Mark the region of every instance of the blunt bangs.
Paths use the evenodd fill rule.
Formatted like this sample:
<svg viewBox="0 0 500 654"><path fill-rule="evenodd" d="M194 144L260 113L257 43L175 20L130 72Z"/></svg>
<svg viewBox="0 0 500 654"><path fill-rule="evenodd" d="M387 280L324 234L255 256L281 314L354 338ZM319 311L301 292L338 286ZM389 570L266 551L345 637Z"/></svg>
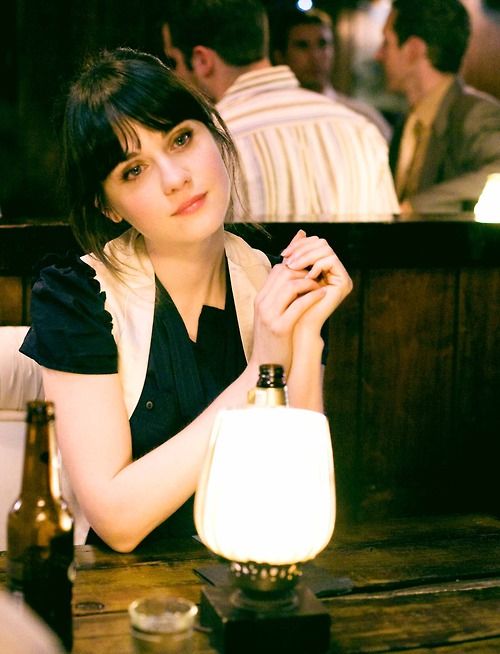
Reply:
<svg viewBox="0 0 500 654"><path fill-rule="evenodd" d="M146 67L142 60L128 60L119 63L112 72L114 79L100 79L102 88L96 99L95 89L90 93L86 103L76 103L74 116L70 128L74 150L73 155L78 166L94 173L94 183L102 183L117 164L125 160L125 154L122 144L131 140L138 141L131 123L137 122L153 130L168 131L184 120L193 119L202 122L214 133L213 118L209 110L199 101L198 93L194 94L189 90L164 66Z"/></svg>

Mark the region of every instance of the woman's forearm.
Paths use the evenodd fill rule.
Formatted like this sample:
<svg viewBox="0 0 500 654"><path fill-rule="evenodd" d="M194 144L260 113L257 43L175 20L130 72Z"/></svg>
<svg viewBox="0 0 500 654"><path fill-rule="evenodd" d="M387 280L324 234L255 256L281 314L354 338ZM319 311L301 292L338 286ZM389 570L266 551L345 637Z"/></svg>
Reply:
<svg viewBox="0 0 500 654"><path fill-rule="evenodd" d="M319 336L312 336L306 332L294 334L293 347L293 357L288 376L288 385L289 401L291 406L323 412L323 366L321 362L321 357L324 345L323 339Z"/></svg>
<svg viewBox="0 0 500 654"><path fill-rule="evenodd" d="M246 402L247 392L256 383L258 371L256 367L248 366L242 374L201 414L181 432L139 459L132 461L130 430L121 394L121 386L116 375L104 375L88 376L44 370L44 384L47 395L56 401L58 441L71 484L83 511L92 527L109 546L120 551L130 551L159 524L179 508L194 492L205 455L214 418L219 409L241 406Z"/></svg>

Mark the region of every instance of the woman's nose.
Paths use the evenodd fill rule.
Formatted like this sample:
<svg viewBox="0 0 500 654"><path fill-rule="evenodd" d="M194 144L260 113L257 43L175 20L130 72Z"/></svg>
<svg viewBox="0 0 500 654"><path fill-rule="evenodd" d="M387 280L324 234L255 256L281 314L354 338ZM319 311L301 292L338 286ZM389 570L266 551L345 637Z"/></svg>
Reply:
<svg viewBox="0 0 500 654"><path fill-rule="evenodd" d="M174 193L182 188L191 181L191 176L189 171L177 161L174 161L170 158L166 158L161 162L160 169L161 181L163 192L167 195Z"/></svg>

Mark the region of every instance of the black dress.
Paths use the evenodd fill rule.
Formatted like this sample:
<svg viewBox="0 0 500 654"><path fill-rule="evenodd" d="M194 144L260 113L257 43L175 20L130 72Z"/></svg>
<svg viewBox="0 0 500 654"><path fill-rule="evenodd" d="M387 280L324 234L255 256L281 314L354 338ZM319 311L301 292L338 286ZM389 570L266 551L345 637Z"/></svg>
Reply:
<svg viewBox="0 0 500 654"><path fill-rule="evenodd" d="M156 299L151 344L146 377L140 398L130 419L133 459L139 458L176 434L200 414L245 368L246 362L238 326L230 280L226 265L226 302L223 310L204 305L199 320L197 342L191 341L181 317L166 290L156 279ZM33 287L31 312L32 326L20 350L43 366L51 369L84 374L112 374L118 371L117 347L112 334L112 316L104 309L105 295L95 277L95 270L76 257L74 259L56 258L42 269ZM148 536L144 543L171 536L195 534L192 497L186 503ZM90 531L87 543L100 542L95 533Z"/></svg>

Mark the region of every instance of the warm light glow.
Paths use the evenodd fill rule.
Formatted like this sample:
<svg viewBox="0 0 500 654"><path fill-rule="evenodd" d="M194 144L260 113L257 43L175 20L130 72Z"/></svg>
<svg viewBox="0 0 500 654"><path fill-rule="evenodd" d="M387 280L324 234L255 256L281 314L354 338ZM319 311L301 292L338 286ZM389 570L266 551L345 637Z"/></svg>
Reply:
<svg viewBox="0 0 500 654"><path fill-rule="evenodd" d="M298 9L303 11L307 11L313 8L313 4L312 0L298 0L296 4L296 5Z"/></svg>
<svg viewBox="0 0 500 654"><path fill-rule="evenodd" d="M474 209L476 222L491 223L500 223L500 173L489 174L484 188Z"/></svg>
<svg viewBox="0 0 500 654"><path fill-rule="evenodd" d="M249 407L219 412L215 423L207 456L195 497L195 523L201 539L207 547L217 554L232 561L266 563L278 565L311 560L327 545L332 535L335 521L335 498L333 457L328 423L324 414L300 409Z"/></svg>

